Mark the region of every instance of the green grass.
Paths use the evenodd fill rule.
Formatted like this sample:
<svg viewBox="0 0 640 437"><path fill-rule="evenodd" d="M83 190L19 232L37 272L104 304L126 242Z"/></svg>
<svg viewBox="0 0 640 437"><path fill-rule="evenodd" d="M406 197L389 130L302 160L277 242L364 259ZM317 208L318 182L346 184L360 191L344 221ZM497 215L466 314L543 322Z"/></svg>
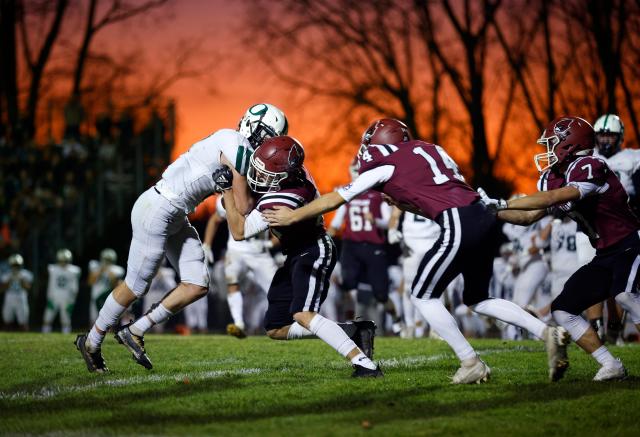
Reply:
<svg viewBox="0 0 640 437"><path fill-rule="evenodd" d="M320 340L277 342L260 336L243 340L220 336L147 336L147 348L156 368L150 372L132 362L128 353L110 337L103 350L111 372L106 375L89 374L73 344L73 335L0 334L0 434L47 433L66 435L285 435L289 436L324 435L578 435L638 435L637 417L640 405L640 361L640 345L611 348L624 361L632 376L623 382L592 383L597 364L574 346L570 348L571 368L561 383L547 383L546 358L542 343L488 340L472 342L494 372L488 384L469 386L453 386L448 383L458 364L446 344L431 340L376 339L376 358L381 360L387 376L376 380L350 379L350 366Z"/></svg>

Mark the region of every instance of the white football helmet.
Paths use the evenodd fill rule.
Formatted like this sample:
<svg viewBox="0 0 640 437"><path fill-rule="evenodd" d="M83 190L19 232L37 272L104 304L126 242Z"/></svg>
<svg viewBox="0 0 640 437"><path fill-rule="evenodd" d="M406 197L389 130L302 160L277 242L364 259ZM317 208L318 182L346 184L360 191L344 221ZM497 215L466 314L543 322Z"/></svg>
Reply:
<svg viewBox="0 0 640 437"><path fill-rule="evenodd" d="M288 133L288 122L286 116L279 108L267 103L261 103L253 105L249 108L239 122L238 131L247 138L254 149L258 147L267 138L285 135Z"/></svg>
<svg viewBox="0 0 640 437"><path fill-rule="evenodd" d="M104 263L115 264L117 260L117 256L116 251L110 248L106 248L101 251L100 256L100 261Z"/></svg>
<svg viewBox="0 0 640 437"><path fill-rule="evenodd" d="M624 125L619 116L612 114L604 114L595 121L594 127L596 142L596 147L599 154L605 157L610 157L619 151L624 140Z"/></svg>
<svg viewBox="0 0 640 437"><path fill-rule="evenodd" d="M56 258L57 262L62 264L71 263L72 261L72 254L70 250L65 248L63 248L58 250L56 254Z"/></svg>
<svg viewBox="0 0 640 437"><path fill-rule="evenodd" d="M8 259L8 264L12 267L21 267L25 264L24 263L23 257L19 254L12 254Z"/></svg>

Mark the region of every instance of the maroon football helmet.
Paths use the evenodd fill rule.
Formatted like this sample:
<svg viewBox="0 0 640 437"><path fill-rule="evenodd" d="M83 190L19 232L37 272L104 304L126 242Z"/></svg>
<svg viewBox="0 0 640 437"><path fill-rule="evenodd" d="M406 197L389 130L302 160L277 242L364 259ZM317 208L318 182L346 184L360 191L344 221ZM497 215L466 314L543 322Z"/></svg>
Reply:
<svg viewBox="0 0 640 437"><path fill-rule="evenodd" d="M547 152L536 154L534 160L539 171L543 171L557 164L568 164L581 156L592 155L595 144L595 136L593 128L587 121L579 117L571 116L562 116L551 121L543 132L537 143L546 147Z"/></svg>
<svg viewBox="0 0 640 437"><path fill-rule="evenodd" d="M278 191L282 188L281 183L288 178L298 176L303 170L304 154L304 150L301 144L294 138L287 136L279 136L267 139L255 150L250 159L250 164L247 176L247 182L252 191L259 193L265 193Z"/></svg>
<svg viewBox="0 0 640 437"><path fill-rule="evenodd" d="M396 144L402 142L411 140L412 137L406 124L396 119L384 118L375 121L368 127L362 136L359 155L365 151L370 144Z"/></svg>

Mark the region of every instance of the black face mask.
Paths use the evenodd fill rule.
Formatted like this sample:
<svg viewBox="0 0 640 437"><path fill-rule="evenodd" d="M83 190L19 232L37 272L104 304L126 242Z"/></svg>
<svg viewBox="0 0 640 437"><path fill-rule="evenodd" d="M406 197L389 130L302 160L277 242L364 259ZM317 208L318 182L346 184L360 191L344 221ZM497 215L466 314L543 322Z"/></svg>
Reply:
<svg viewBox="0 0 640 437"><path fill-rule="evenodd" d="M596 141L598 153L603 156L607 158L612 156L617 153L620 149L620 145L621 141L620 134L616 134L616 138L599 139L598 134L596 134Z"/></svg>

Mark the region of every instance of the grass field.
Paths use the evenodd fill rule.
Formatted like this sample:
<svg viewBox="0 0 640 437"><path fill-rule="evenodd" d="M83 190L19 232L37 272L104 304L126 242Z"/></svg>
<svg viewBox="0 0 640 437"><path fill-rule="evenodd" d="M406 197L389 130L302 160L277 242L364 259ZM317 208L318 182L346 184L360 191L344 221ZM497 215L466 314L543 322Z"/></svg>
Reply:
<svg viewBox="0 0 640 437"><path fill-rule="evenodd" d="M105 375L89 374L73 344L73 335L0 334L0 434L117 435L291 435L434 435L438 434L509 435L638 435L638 415L640 407L640 349L640 345L611 348L626 364L631 376L623 382L593 383L596 364L572 344L570 351L571 368L562 381L551 385L546 380L546 357L541 341L509 342L486 340L473 342L494 373L489 384L455 387L448 383L458 364L449 348L442 342L431 340L376 339L376 354L386 373L385 378L360 380L350 378L350 366L320 340L278 342L260 336L243 340L220 336L147 336L147 348L156 368L149 372L134 363L124 349L109 337L103 351L111 372Z"/></svg>

